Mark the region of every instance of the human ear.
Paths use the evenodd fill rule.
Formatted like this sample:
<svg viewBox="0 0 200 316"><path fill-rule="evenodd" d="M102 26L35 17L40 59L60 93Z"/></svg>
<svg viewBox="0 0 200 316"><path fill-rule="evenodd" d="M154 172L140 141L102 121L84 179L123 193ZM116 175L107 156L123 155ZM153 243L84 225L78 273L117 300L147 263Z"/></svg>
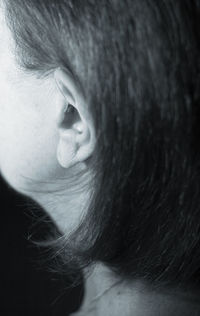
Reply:
<svg viewBox="0 0 200 316"><path fill-rule="evenodd" d="M87 159L93 154L95 145L95 132L91 116L88 110L88 107L85 100L83 92L78 81L68 70L59 68L54 71L54 76L58 91L56 104L58 116L57 120L57 124L59 135L59 140L57 148L57 159L60 165L64 168L68 168L80 162L85 164Z"/></svg>

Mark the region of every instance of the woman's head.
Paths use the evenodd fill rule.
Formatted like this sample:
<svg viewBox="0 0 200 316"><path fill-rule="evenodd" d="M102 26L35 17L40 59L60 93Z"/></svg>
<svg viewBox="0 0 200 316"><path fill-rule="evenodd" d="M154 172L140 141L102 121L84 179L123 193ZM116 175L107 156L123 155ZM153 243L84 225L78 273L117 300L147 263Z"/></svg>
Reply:
<svg viewBox="0 0 200 316"><path fill-rule="evenodd" d="M36 73L25 71L19 63L16 43L14 43L12 33L5 22L6 13L4 5L1 9L1 72L0 76L1 86L1 171L4 177L17 190L35 199L48 209L56 204L65 203L71 210L73 190L76 190L76 209L80 212L83 202L81 190L86 189L89 175L85 162L91 155L94 149L95 141L94 129L81 86L68 70L52 69L53 73L48 76L44 72ZM75 206L74 211L70 210L68 220L66 224L68 228L73 216L75 220ZM61 194L65 197L65 202L59 198ZM60 223L63 218L56 213ZM66 200L70 197L70 201Z"/></svg>
<svg viewBox="0 0 200 316"><path fill-rule="evenodd" d="M8 182L18 190L29 195L42 204L66 234L70 220L76 225L75 233L63 239L63 256L70 252L80 263L102 261L128 280L139 278L159 284L173 285L199 282L200 255L199 162L199 75L200 71L199 22L200 12L199 1L142 1L136 0L116 1L50 1L17 0L3 2L6 21L13 38L11 51L15 58L14 64L17 70L17 78L5 78L5 74L10 73L6 68L3 72L2 136L1 170ZM1 58L2 69L6 64L7 51ZM66 104L70 104L69 112L64 112Z"/></svg>

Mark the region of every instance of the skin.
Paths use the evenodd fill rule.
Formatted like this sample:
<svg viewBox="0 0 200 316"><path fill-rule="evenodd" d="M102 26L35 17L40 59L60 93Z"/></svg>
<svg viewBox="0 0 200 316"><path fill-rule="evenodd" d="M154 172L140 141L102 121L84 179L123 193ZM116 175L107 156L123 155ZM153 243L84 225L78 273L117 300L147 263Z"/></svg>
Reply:
<svg viewBox="0 0 200 316"><path fill-rule="evenodd" d="M92 273L86 281L86 288L88 289L81 310L78 312L73 314L73 316L121 316L189 316L191 315L196 316L200 315L199 297L200 293L195 291L191 292L191 288L189 291L181 292L175 289L165 289L165 291L156 291L149 288L147 284L138 279L131 283L127 284L127 282L119 282L108 268L103 265L99 264L95 266L95 267ZM90 303L97 295L100 298L90 305ZM110 290L106 291L106 295L100 295L105 292L105 290L110 288Z"/></svg>
<svg viewBox="0 0 200 316"><path fill-rule="evenodd" d="M0 170L3 177L15 190L32 198L42 206L52 217L61 229L66 232L74 228L74 225L80 221L80 217L87 205L89 193L90 174L85 160L92 155L95 144L95 137L91 119L86 106L82 91L73 77L69 73L57 68L48 78L40 79L33 75L24 72L17 64L14 52L15 45L10 31L6 24L3 7L0 11L0 21L1 25L0 32L1 45L0 56L0 89L1 97L0 120ZM76 115L75 119L66 112L66 107L69 103L73 105ZM77 184L72 178L75 173L82 173ZM83 190L83 186L87 188Z"/></svg>
<svg viewBox="0 0 200 316"><path fill-rule="evenodd" d="M1 44L0 55L0 148L0 169L1 175L12 188L36 201L47 211L61 231L67 234L76 227L87 209L87 205L89 200L92 175L86 161L94 152L96 142L94 126L82 91L74 77L64 69L56 69L45 79L38 78L34 75L26 73L18 66L15 56L15 47L12 35L5 22L3 6L0 10L0 40ZM108 294L100 299L91 313L80 313L76 315L122 315L126 316L153 315L194 315L193 305L184 303L182 299L177 299L171 296L152 293L142 290L143 286L141 280L131 285L120 284L111 289ZM94 272L86 281L86 294L83 308L87 308L91 299L116 282L115 277L104 267L98 264ZM73 106L74 116L64 111L69 103ZM78 173L78 183L74 177Z"/></svg>

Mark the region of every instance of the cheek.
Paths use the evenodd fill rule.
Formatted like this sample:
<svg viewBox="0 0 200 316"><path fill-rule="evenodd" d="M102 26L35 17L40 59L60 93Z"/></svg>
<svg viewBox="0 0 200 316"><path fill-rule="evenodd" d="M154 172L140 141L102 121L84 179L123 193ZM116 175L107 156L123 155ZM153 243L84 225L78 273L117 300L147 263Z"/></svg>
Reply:
<svg viewBox="0 0 200 316"><path fill-rule="evenodd" d="M54 178L61 171L56 158L56 147L58 135L56 133L55 122L53 108L53 97L49 98L48 92L49 82L38 81L31 76L27 77L19 71L14 58L11 47L13 43L11 39L12 37L3 20L0 30L1 39L0 58L0 168L1 174L8 183L18 191L23 192L30 189L27 178L34 179L36 184L39 181L47 181Z"/></svg>
<svg viewBox="0 0 200 316"><path fill-rule="evenodd" d="M4 93L4 97L0 101L1 105L0 112L0 165L1 173L4 178L13 188L22 193L30 189L28 180L32 179L37 186L37 181L48 181L55 178L56 175L61 171L56 158L56 153L58 138L54 124L53 112L39 111L35 105L38 101L38 107L40 106L39 101L34 99L34 95L26 93L29 97L21 96L18 92L13 90L12 95Z"/></svg>

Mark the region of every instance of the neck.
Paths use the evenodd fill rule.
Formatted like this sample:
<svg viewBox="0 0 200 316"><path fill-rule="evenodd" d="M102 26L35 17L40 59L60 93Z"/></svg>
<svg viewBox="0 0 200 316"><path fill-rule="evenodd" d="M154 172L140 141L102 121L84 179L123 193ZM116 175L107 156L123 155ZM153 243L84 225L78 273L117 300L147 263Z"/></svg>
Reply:
<svg viewBox="0 0 200 316"><path fill-rule="evenodd" d="M42 209L46 211L52 220L62 233L69 235L73 231L74 231L79 224L81 219L85 214L87 210L90 199L91 193L91 186L90 184L92 177L91 173L88 170L87 173L80 164L69 170L67 174L57 175L57 179L48 179L45 181L31 181L31 183L28 183L30 188L28 192L23 192L27 195L32 198L34 202L37 202Z"/></svg>
<svg viewBox="0 0 200 316"><path fill-rule="evenodd" d="M84 302L82 307L84 311L88 311L88 315L103 316L101 315L113 316L113 315L117 316L121 315L128 316L134 315L135 316L154 316L158 315L163 316L180 316L198 315L194 313L200 313L200 305L196 302L197 300L194 295L187 293L181 293L177 291L170 291L158 292L148 289L141 280L137 280L130 285L124 282L118 282L109 269L102 265L98 264L91 275L86 280L86 293Z"/></svg>

